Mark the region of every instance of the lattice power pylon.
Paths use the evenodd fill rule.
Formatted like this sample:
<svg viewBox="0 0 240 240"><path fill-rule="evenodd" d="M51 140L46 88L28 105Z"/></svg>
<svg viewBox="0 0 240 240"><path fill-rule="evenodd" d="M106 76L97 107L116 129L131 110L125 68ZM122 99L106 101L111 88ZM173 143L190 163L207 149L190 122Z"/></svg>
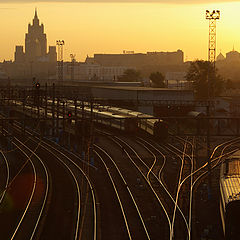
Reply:
<svg viewBox="0 0 240 240"><path fill-rule="evenodd" d="M216 51L216 20L220 19L220 11L218 10L214 10L211 12L208 10L206 10L206 19L209 20L209 46L208 57L208 61L213 63L215 67Z"/></svg>
<svg viewBox="0 0 240 240"><path fill-rule="evenodd" d="M56 44L58 48L58 78L59 82L62 82L63 80L63 47L65 43L64 40L58 40L57 39Z"/></svg>

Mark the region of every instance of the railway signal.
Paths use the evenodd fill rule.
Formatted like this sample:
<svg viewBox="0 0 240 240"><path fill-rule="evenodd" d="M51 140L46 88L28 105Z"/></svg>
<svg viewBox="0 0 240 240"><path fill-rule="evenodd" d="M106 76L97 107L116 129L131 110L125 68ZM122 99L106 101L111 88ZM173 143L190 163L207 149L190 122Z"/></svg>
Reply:
<svg viewBox="0 0 240 240"><path fill-rule="evenodd" d="M69 125L70 123L71 125L72 119L72 112L70 111L68 111L67 116Z"/></svg>
<svg viewBox="0 0 240 240"><path fill-rule="evenodd" d="M40 88L40 83L38 81L35 85L35 87L38 91Z"/></svg>
<svg viewBox="0 0 240 240"><path fill-rule="evenodd" d="M68 111L67 116L69 118L73 117L72 116L72 115L71 111Z"/></svg>
<svg viewBox="0 0 240 240"><path fill-rule="evenodd" d="M39 107L40 101L40 84L41 83L37 82L35 84L35 90L33 90L34 92L34 104Z"/></svg>

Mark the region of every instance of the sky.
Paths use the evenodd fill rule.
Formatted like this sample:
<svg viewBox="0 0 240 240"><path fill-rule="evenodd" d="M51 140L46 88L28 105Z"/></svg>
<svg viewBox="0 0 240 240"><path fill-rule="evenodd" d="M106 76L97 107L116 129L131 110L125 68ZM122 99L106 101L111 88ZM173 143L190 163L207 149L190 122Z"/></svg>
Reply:
<svg viewBox="0 0 240 240"><path fill-rule="evenodd" d="M40 22L44 24L48 41L48 45L55 45L56 40L65 40L64 53L64 60L70 60L70 53L75 54L77 60L84 61L87 55L91 56L95 53L121 53L125 50L129 51L133 51L137 53L151 51L175 51L179 49L184 50L184 61L199 59L207 59L208 53L208 20L205 19L205 10L221 10L221 16L217 23L217 55L221 51L224 55L233 49L240 51L240 1L210 0L153 0L149 1L143 0L126 0L122 1L110 0L57 0L34 1L30 0L0 0L0 61L14 59L14 51L16 45L24 45L25 37L28 25L32 20L34 15L35 7L37 7Z"/></svg>

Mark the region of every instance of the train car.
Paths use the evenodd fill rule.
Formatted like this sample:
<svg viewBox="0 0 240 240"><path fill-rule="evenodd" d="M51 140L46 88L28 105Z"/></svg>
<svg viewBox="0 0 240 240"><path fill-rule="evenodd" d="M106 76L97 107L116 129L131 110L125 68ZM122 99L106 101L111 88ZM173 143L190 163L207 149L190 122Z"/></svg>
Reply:
<svg viewBox="0 0 240 240"><path fill-rule="evenodd" d="M168 123L160 119L153 119L153 116L145 114L139 112L131 111L128 110L128 115L131 116L138 118L138 127L144 131L152 135L159 140L161 140L162 141L167 139L168 135Z"/></svg>
<svg viewBox="0 0 240 240"><path fill-rule="evenodd" d="M166 140L168 136L168 124L164 121L160 119L152 119L153 117L152 115L148 115L143 113L127 109L119 108L120 107L105 106L97 105L92 109L92 113L95 121L100 122L102 124L130 132L132 133L137 131L137 129L140 129L155 137L159 140ZM91 110L88 106L90 105L85 103L84 114L89 115ZM74 106L70 104L68 107L74 109ZM100 121L98 118L105 119ZM80 106L79 109L80 111Z"/></svg>
<svg viewBox="0 0 240 240"><path fill-rule="evenodd" d="M240 151L236 151L232 156L228 157L225 161L221 166L220 173L220 191L221 195L220 202L220 210L222 222L223 230L225 236L225 240L240 240L240 224L239 226L240 221L239 216L240 218Z"/></svg>
<svg viewBox="0 0 240 240"><path fill-rule="evenodd" d="M108 109L104 108L97 108L99 109L93 108L91 111L91 108L85 106L84 111L85 117L90 118L92 113L93 118L95 122L106 126L125 131L125 132L132 133L136 131L137 129L137 120L131 117L113 110L108 111ZM73 110L73 106L68 107ZM79 111L79 115L81 116L81 111Z"/></svg>
<svg viewBox="0 0 240 240"><path fill-rule="evenodd" d="M168 135L168 130L167 125L164 121L157 119L150 119L154 116L143 114L143 113L121 108L108 106L95 105L91 108L90 104L84 101L84 112L83 112L79 100L78 102L77 111L78 117L83 117L82 114L84 114L84 118L93 118L96 123L100 124L130 133L136 133L140 129L157 138L161 140L165 140ZM37 107L25 106L25 111L36 116L39 114L40 116L44 116L45 112L44 108L39 107L39 113ZM75 112L75 107L74 102L70 100L71 101L66 101L65 112ZM47 112L47 117L50 118L52 117L52 107L51 109L52 100L48 98L48 104L49 108ZM62 119L62 113L60 110L59 119ZM75 124L74 117L71 121L71 124ZM16 103L16 105L20 105L23 103Z"/></svg>

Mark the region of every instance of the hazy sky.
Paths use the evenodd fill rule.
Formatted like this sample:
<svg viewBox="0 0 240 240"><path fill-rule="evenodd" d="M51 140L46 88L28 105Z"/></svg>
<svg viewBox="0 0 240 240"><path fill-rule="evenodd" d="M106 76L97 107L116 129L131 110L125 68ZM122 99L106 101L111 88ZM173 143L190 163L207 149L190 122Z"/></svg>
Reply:
<svg viewBox="0 0 240 240"><path fill-rule="evenodd" d="M24 45L25 34L27 30L28 23L32 21L35 7L37 7L40 20L44 25L48 40L48 45L55 45L56 39L65 40L64 56L65 60L70 60L70 53L76 54L77 60L84 60L87 54L91 56L95 53L122 53L123 50L133 50L136 52L159 51L175 51L181 48L185 54L185 60L200 59L207 59L208 44L208 22L205 18L205 13L206 9L212 10L215 9L221 11L221 18L218 22L217 27L217 52L222 51L223 55L234 48L240 51L240 16L239 12L240 8L240 1L208 0L187 0L183 1L171 0L154 0L148 1L138 0L129 0L121 1L107 0L103 1L97 0L48 1L14 0L0 0L0 30L1 34L0 43L0 61L14 59L14 53L15 45Z"/></svg>

